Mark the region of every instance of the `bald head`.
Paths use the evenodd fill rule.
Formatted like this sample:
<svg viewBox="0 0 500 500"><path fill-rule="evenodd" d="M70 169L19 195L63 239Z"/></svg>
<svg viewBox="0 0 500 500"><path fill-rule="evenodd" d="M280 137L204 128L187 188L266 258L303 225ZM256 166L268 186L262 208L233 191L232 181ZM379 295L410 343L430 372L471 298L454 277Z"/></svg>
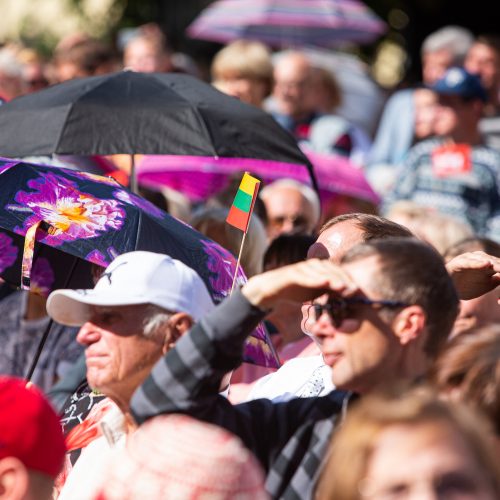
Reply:
<svg viewBox="0 0 500 500"><path fill-rule="evenodd" d="M309 186L290 179L281 179L265 187L260 194L262 200L265 206L268 220L267 227L268 236L271 240L283 233L313 233L319 220L320 212L319 201L315 192Z"/></svg>
<svg viewBox="0 0 500 500"><path fill-rule="evenodd" d="M336 224L321 232L315 243L309 248L307 256L309 258L329 259L338 264L345 253L353 246L364 241L364 233L362 229L358 227L355 220L351 219Z"/></svg>
<svg viewBox="0 0 500 500"><path fill-rule="evenodd" d="M299 119L308 114L314 111L314 99L311 91L312 87L309 84L312 77L313 69L309 60L303 53L296 51L292 51L281 56L275 64L274 76L275 84L273 93L279 112L283 114L288 115L295 119Z"/></svg>
<svg viewBox="0 0 500 500"><path fill-rule="evenodd" d="M275 65L275 74L280 76L299 75L307 73L311 70L311 64L308 57L303 53L299 51L291 51L282 55L277 61Z"/></svg>
<svg viewBox="0 0 500 500"><path fill-rule="evenodd" d="M357 244L375 239L380 239L392 237L412 237L414 236L409 229L399 224L385 218L371 214L359 213L342 214L327 221L319 232L319 236L316 241L310 248L308 252L308 258L328 258L338 264L348 250Z"/></svg>

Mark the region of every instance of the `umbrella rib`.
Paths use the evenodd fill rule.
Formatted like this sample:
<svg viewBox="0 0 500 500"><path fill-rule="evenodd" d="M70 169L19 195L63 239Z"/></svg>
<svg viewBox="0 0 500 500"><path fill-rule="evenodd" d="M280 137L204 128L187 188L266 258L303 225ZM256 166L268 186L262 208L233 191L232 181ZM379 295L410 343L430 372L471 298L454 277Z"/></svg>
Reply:
<svg viewBox="0 0 500 500"><path fill-rule="evenodd" d="M212 154L214 157L218 157L217 153L214 146L214 138L207 126L205 119L202 112L195 106L190 103L190 107L194 112L195 116L198 118L200 123L204 130L204 131L209 139L209 143L212 150ZM175 89L171 89L171 90L175 92ZM157 79L161 82L161 79ZM154 75L156 79L156 75L154 74Z"/></svg>
<svg viewBox="0 0 500 500"><path fill-rule="evenodd" d="M215 149L214 144L214 138L212 134L210 132L209 128L206 123L203 113L195 108L192 108L196 111L196 115L199 117L200 121L204 128L206 133L210 140L210 145L212 149L212 152L214 157L218 157L218 155Z"/></svg>
<svg viewBox="0 0 500 500"><path fill-rule="evenodd" d="M60 144L62 140L62 138L66 125L67 122L73 110L74 104L75 103L70 103L63 123L59 131L59 135L56 142L55 146L51 154L58 154L58 149ZM65 153L60 153L63 154Z"/></svg>
<svg viewBox="0 0 500 500"><path fill-rule="evenodd" d="M139 211L139 215L137 223L136 235L135 237L134 248L135 250L139 250L138 246L139 242L139 236L141 232L142 227L142 223L143 215L142 211Z"/></svg>
<svg viewBox="0 0 500 500"><path fill-rule="evenodd" d="M59 136L57 140L56 145L52 154L58 154L58 152L58 149L62 139L63 133L65 129L67 122L74 109L75 104L78 103L79 99L84 96L89 94L88 92L94 92L95 90L108 83L109 79L103 78L104 80L84 94L79 96L74 102L71 102L62 127L61 127ZM78 154L73 152L61 152L60 154Z"/></svg>

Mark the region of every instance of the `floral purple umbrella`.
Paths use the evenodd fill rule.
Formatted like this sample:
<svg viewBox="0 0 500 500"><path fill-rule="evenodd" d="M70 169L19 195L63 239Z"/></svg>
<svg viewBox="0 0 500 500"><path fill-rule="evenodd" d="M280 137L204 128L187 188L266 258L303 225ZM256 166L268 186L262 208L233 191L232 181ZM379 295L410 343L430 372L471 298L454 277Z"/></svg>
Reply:
<svg viewBox="0 0 500 500"><path fill-rule="evenodd" d="M204 281L216 304L229 294L237 260L228 251L192 228L159 209L148 201L117 184L115 180L88 173L48 166L41 166L19 161L0 159L0 180L2 186L0 200L0 276L7 281L35 291L49 291L60 286L78 288L75 282L84 272L73 274L69 271L73 267L87 270L86 277L90 278L90 264L105 267L118 255L133 250L148 250L167 254L182 261L196 271ZM245 361L264 366L275 367L280 365L264 327L260 325L246 342ZM244 273L240 268L237 279L240 284L246 281ZM67 283L63 286L56 277L62 273Z"/></svg>

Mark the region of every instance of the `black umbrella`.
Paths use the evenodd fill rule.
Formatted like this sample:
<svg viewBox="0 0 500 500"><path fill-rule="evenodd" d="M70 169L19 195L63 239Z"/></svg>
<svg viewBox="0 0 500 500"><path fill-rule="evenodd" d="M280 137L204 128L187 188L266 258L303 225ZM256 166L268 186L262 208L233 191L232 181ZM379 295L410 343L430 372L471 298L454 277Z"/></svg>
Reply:
<svg viewBox="0 0 500 500"><path fill-rule="evenodd" d="M100 76L71 80L13 100L0 107L0 155L7 157L59 154L88 155L131 154L159 154L187 155L263 159L303 165L308 167L313 186L318 188L311 163L299 148L296 140L267 113L220 92L207 83L186 74L121 72ZM135 180L132 170L132 188Z"/></svg>

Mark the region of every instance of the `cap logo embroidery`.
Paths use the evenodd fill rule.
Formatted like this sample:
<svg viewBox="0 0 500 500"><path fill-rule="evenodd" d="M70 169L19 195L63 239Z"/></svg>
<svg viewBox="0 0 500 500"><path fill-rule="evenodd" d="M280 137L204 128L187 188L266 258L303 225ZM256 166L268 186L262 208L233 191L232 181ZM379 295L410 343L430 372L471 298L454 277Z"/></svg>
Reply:
<svg viewBox="0 0 500 500"><path fill-rule="evenodd" d="M111 278L113 273L121 266L127 264L127 262L123 262L119 264L113 269L103 273L101 276L101 278L105 277L108 278L109 282L109 286L110 285L112 284L112 280Z"/></svg>
<svg viewBox="0 0 500 500"><path fill-rule="evenodd" d="M463 73L459 70L457 69L453 69L448 72L448 74L446 78L447 83L451 86L454 87L458 85L463 82L464 78L464 77Z"/></svg>

